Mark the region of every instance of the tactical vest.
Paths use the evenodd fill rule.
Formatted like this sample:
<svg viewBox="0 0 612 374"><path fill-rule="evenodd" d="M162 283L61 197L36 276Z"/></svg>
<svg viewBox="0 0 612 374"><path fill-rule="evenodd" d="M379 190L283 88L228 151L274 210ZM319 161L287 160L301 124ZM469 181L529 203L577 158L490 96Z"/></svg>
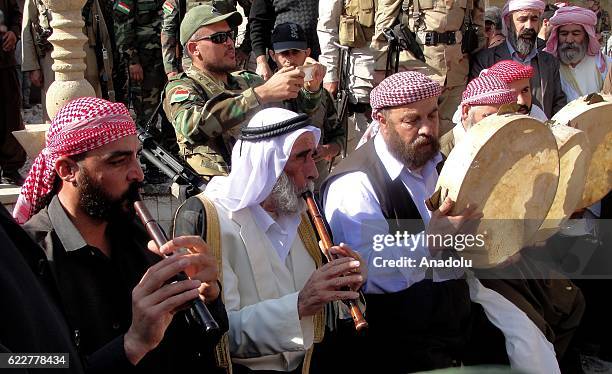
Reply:
<svg viewBox="0 0 612 374"><path fill-rule="evenodd" d="M94 69L102 91L102 98L115 102L115 94L112 77L113 77L113 52L112 29L113 25L112 20L112 8L103 8L99 0L88 0L83 8L82 12L85 23L85 28L84 32L88 39L88 44L95 52L95 66L88 66L87 69ZM88 60L88 64L93 61ZM110 25L107 21L110 20Z"/></svg>
<svg viewBox="0 0 612 374"><path fill-rule="evenodd" d="M404 0L402 4L402 11L399 16L399 21L415 33L415 39L422 49L427 62L423 64L413 60L412 56L404 55L400 57L400 62L412 68L417 66L424 69L424 73L449 88L465 85L466 77L469 72L469 61L465 53L473 53L481 41L484 46L484 34L480 30L478 36L475 31L471 15L475 4L475 0Z"/></svg>
<svg viewBox="0 0 612 374"><path fill-rule="evenodd" d="M232 131L228 131L218 137L209 139L205 144L193 144L177 132L177 140L179 144L180 153L185 159L200 175L210 177L218 175L227 175L229 172L229 163L231 159L231 152L233 145L239 134L238 126ZM193 83L199 97L204 98L208 101L212 98L221 95L226 95L230 97L236 96L251 87L248 82L242 74L246 71L238 71L231 74L234 79L238 82L239 89L235 90L229 90L203 73L199 80L189 75L189 70L180 74L179 78L189 78Z"/></svg>
<svg viewBox="0 0 612 374"><path fill-rule="evenodd" d="M344 46L359 48L366 47L372 39L375 31L375 24L376 4L376 0L347 0L344 2L343 13L340 18L339 31L339 43Z"/></svg>

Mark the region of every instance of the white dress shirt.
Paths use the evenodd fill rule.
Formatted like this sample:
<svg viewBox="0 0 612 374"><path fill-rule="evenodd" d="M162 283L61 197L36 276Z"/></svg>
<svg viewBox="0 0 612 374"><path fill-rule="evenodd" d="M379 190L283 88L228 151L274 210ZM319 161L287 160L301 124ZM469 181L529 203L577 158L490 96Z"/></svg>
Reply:
<svg viewBox="0 0 612 374"><path fill-rule="evenodd" d="M300 215L296 214L291 216L284 215L280 216L275 219L259 205L254 205L249 208L259 228L264 232L279 256L282 263L284 263L297 234L297 230L301 219Z"/></svg>
<svg viewBox="0 0 612 374"><path fill-rule="evenodd" d="M367 293L383 293L400 291L424 279L426 268L418 267L376 267L373 263L374 258L380 256L386 259L397 259L405 256L417 259L417 265L421 257L432 258L427 248L418 244L413 252L404 247L388 246L379 252L374 250L372 239L375 234L389 234L389 227L382 213L379 202L371 184L364 172L351 172L340 176L331 182L323 198L325 202L325 215L329 222L336 242L343 242L348 244L361 255L368 264L368 277L363 289ZM443 269L433 268L433 281L440 281L458 278L466 274L471 300L482 305L489 320L504 333L506 340L506 348L512 368L526 372L555 374L560 373L553 346L524 312L497 292L486 288L470 272L460 268ZM390 154L382 137L379 133L374 139L375 150L392 180L400 178L409 192L426 225L430 222L431 214L427 209L424 202L434 191L438 176L436 166L441 159L439 154L422 168L420 173L408 170L404 165ZM425 232L421 232L413 237L421 237Z"/></svg>
<svg viewBox="0 0 612 374"><path fill-rule="evenodd" d="M352 172L341 175L331 182L323 198L325 202L325 215L328 220L336 242L344 242L360 253L368 265L368 276L364 290L368 293L377 293L398 292L424 279L427 268L418 266L422 258L433 258L427 247L422 245L424 231L410 237L417 244L409 247L393 245L387 246L381 251L376 251L373 247L373 238L377 235L389 235L389 226L381 210L380 203L366 174L362 172ZM406 187L426 226L431 216L424 201L433 194L438 176L436 166L443 158L438 154L424 165L419 172L409 170L389 152L382 137L379 133L374 139L375 150L392 181L399 177ZM447 269L435 268L433 272L433 281L440 281L459 278L463 273L463 269ZM417 267L404 266L396 267L379 266L383 261L404 258L415 259Z"/></svg>

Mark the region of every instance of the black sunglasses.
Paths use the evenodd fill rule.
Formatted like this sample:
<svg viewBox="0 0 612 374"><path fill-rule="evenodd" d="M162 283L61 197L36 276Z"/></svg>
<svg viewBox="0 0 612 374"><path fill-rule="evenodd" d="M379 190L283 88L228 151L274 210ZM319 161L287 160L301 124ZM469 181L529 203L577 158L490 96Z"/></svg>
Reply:
<svg viewBox="0 0 612 374"><path fill-rule="evenodd" d="M221 32L217 32L213 34L208 36L204 36L194 40L194 42L197 42L203 40L210 40L212 43L217 44L221 44L225 43L228 39L229 38L235 41L234 36L234 31L223 31Z"/></svg>

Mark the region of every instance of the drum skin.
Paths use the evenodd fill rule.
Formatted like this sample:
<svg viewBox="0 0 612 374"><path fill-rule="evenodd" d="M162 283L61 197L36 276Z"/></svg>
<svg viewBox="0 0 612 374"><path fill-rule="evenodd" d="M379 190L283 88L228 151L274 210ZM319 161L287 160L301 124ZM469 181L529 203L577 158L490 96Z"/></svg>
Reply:
<svg viewBox="0 0 612 374"><path fill-rule="evenodd" d="M592 156L589 165L582 200L575 210L588 207L599 201L612 190L612 97L604 96L602 101L589 103L585 97L579 98L569 103L564 107L552 118L556 123L565 124L585 132L589 142ZM597 96L601 100L602 96Z"/></svg>
<svg viewBox="0 0 612 374"><path fill-rule="evenodd" d="M541 122L528 116L515 114L489 116L470 128L463 140L456 145L449 155L440 174L436 188L441 190L440 202L448 195L455 203L450 215L460 214L469 204L476 204L483 217L475 231L484 242L484 246L473 246L457 252L463 257L472 261L472 267L486 268L498 265L530 243L547 215L554 200L559 179L559 156L555 138L549 128Z"/></svg>
<svg viewBox="0 0 612 374"><path fill-rule="evenodd" d="M559 153L560 165L559 181L554 201L545 220L534 238L534 243L540 242L544 241L556 233L567 219L576 211L576 207L581 203L589 164L591 160L591 156L590 145L587 136L583 131L564 125L556 125L551 128L556 140Z"/></svg>

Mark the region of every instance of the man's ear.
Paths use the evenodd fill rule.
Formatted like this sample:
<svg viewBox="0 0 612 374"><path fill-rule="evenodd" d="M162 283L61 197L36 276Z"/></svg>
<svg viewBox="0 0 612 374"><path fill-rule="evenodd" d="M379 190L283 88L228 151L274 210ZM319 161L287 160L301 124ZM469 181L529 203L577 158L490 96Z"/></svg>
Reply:
<svg viewBox="0 0 612 374"><path fill-rule="evenodd" d="M268 51L269 55L272 60L276 62L275 57L275 52L271 49L269 50Z"/></svg>
<svg viewBox="0 0 612 374"><path fill-rule="evenodd" d="M387 124L387 121L384 115L382 109L375 114L375 119L378 121L380 129L381 128L386 128Z"/></svg>
<svg viewBox="0 0 612 374"><path fill-rule="evenodd" d="M310 57L311 55L311 48L307 48L305 52L306 53L306 57Z"/></svg>
<svg viewBox="0 0 612 374"><path fill-rule="evenodd" d="M79 165L75 161L68 157L62 156L57 159L55 163L55 170L59 177L64 181L71 183L76 182L77 177L77 173L79 170Z"/></svg>
<svg viewBox="0 0 612 374"><path fill-rule="evenodd" d="M467 105L462 105L461 108L461 117L462 125L467 120L469 113L470 107Z"/></svg>
<svg viewBox="0 0 612 374"><path fill-rule="evenodd" d="M197 49L197 43L191 42L187 42L185 50L186 49L187 51L189 56L199 55L199 51Z"/></svg>

